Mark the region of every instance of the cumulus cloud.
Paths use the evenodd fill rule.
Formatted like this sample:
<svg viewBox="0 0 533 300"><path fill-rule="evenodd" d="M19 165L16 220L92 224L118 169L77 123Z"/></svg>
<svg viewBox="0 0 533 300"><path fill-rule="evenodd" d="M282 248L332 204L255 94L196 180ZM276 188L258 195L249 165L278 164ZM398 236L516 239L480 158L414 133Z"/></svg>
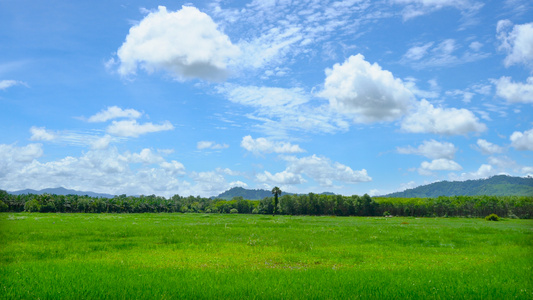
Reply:
<svg viewBox="0 0 533 300"><path fill-rule="evenodd" d="M179 79L196 78L219 81L226 78L228 62L240 55L240 51L238 47L232 44L229 38L219 30L217 24L206 14L194 7L183 6L181 10L170 12L163 6L159 6L157 10L150 13L138 24L131 28L125 42L117 51L117 55L120 61L118 72L122 75L133 75L139 67L150 73L155 71L162 70L170 73Z"/></svg>
<svg viewBox="0 0 533 300"><path fill-rule="evenodd" d="M403 154L412 154L421 155L427 157L431 159L453 159L457 149L452 143L446 142L439 142L433 139L428 141L424 141L421 145L416 148L411 147L413 146L403 147L398 147L397 149L398 153Z"/></svg>
<svg viewBox="0 0 533 300"><path fill-rule="evenodd" d="M201 141L197 143L197 149L200 150L207 149L218 150L225 149L229 147L229 145L225 144L218 144L212 141Z"/></svg>
<svg viewBox="0 0 533 300"><path fill-rule="evenodd" d="M371 64L365 60L363 55L358 54L349 58L342 64L336 64L330 69L326 69L326 77L324 85L324 90L319 93L320 96L329 99L330 105L339 112L352 114L356 122L367 123L381 121L392 121L398 119L406 113L414 98L413 94L404 84L400 79L394 77L392 73L381 68L377 63Z"/></svg>
<svg viewBox="0 0 533 300"><path fill-rule="evenodd" d="M502 153L504 150L504 148L489 142L483 139L478 139L477 141L477 145L482 153L487 154L491 154Z"/></svg>
<svg viewBox="0 0 533 300"><path fill-rule="evenodd" d="M354 170L350 167L337 162L332 162L329 158L313 155L308 157L298 158L290 156L283 158L288 162L288 166L285 172L292 174L303 174L310 177L321 185L324 186L332 186L335 181L352 184L362 182L367 182L372 180L365 169L359 170Z"/></svg>
<svg viewBox="0 0 533 300"><path fill-rule="evenodd" d="M404 131L416 133L431 133L449 135L465 135L471 132L484 132L487 128L485 124L479 122L479 119L470 111L466 109L447 108L435 107L424 98L418 105L416 110L405 117L401 123L401 127Z"/></svg>
<svg viewBox="0 0 533 300"><path fill-rule="evenodd" d="M45 127L39 127L33 126L29 129L32 135L29 140L36 141L51 141L57 138L57 135L54 133L45 129Z"/></svg>
<svg viewBox="0 0 533 300"><path fill-rule="evenodd" d="M461 170L462 168L459 164L452 160L441 158L442 159L437 159L433 160L430 162L425 161L421 163L421 168L424 170L429 170L433 171L440 170Z"/></svg>
<svg viewBox="0 0 533 300"><path fill-rule="evenodd" d="M0 154L2 165L6 166L8 164L17 163L21 163L30 162L37 158L41 157L43 155L42 144L29 144L25 146L19 147L14 145L0 144ZM6 171L6 169L3 170Z"/></svg>
<svg viewBox="0 0 533 300"><path fill-rule="evenodd" d="M128 155L128 160L131 162L135 163L152 164L161 163L165 161L164 158L159 155L154 153L151 149L145 148L138 153L134 153L130 155Z"/></svg>
<svg viewBox="0 0 533 300"><path fill-rule="evenodd" d="M266 171L262 173L256 174L256 181L263 183L278 185L292 185L304 183L307 181L299 174L296 174L289 172L286 170L275 174L271 174L270 172Z"/></svg>
<svg viewBox="0 0 533 300"><path fill-rule="evenodd" d="M111 106L106 109L99 112L88 119L89 122L105 122L112 119L120 118L124 118L135 119L141 117L142 113L134 109L122 109L116 106Z"/></svg>
<svg viewBox="0 0 533 300"><path fill-rule="evenodd" d="M157 125L150 122L142 124L138 124L136 120L125 120L123 121L113 121L112 124L107 127L107 133L117 136L124 137L137 137L144 134L162 131L171 130L175 127L168 121L166 121L161 124Z"/></svg>
<svg viewBox="0 0 533 300"><path fill-rule="evenodd" d="M98 138L91 142L91 148L95 149L96 150L103 150L108 148L110 144L113 139L111 136L107 135L106 135L103 137Z"/></svg>
<svg viewBox="0 0 533 300"><path fill-rule="evenodd" d="M511 142L511 146L518 150L528 150L533 151L533 129L531 129L524 132L514 132L510 137Z"/></svg>
<svg viewBox="0 0 533 300"><path fill-rule="evenodd" d="M472 180L484 178L487 178L491 176L496 174L496 172L492 166L488 164L482 164L477 171L465 173L463 173L460 175L454 174L456 173L451 173L450 176L449 176L451 180L461 181L468 180Z"/></svg>
<svg viewBox="0 0 533 300"><path fill-rule="evenodd" d="M523 64L533 69L533 22L519 25L513 25L511 21L507 20L500 20L497 24L497 36L500 42L499 50L504 51L508 54L504 60L504 65L507 67L517 64Z"/></svg>
<svg viewBox="0 0 533 300"><path fill-rule="evenodd" d="M298 145L294 145L288 142L272 141L265 138L261 138L253 139L250 135L243 137L241 143L241 147L255 154L268 153L297 153L306 152Z"/></svg>
<svg viewBox="0 0 533 300"><path fill-rule="evenodd" d="M512 82L510 77L504 76L496 80L492 80L496 87L496 94L500 97L512 103L533 103L533 77L527 77L526 83ZM532 50L533 52L533 45ZM532 41L533 44L533 38Z"/></svg>

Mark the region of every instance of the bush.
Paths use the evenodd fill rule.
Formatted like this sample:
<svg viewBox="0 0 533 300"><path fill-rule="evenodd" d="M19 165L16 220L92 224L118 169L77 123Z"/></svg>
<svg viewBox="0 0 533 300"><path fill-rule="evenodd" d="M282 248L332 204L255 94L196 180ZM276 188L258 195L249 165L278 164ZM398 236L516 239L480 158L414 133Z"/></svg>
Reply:
<svg viewBox="0 0 533 300"><path fill-rule="evenodd" d="M490 221L499 221L499 217L495 214L491 214L487 216L486 215L485 220Z"/></svg>
<svg viewBox="0 0 533 300"><path fill-rule="evenodd" d="M238 211L236 208L232 208L230 211L231 214L235 214L239 212Z"/></svg>
<svg viewBox="0 0 533 300"><path fill-rule="evenodd" d="M255 207L252 211L252 214L258 214L259 212L260 211L256 208Z"/></svg>

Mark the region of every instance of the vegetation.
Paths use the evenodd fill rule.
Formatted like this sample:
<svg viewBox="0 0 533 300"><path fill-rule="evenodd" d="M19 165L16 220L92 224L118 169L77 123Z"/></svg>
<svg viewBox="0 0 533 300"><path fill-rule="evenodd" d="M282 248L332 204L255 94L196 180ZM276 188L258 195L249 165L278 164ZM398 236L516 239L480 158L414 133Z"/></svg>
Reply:
<svg viewBox="0 0 533 300"><path fill-rule="evenodd" d="M137 197L123 195L110 198L98 198L86 196L70 195L51 195L47 194L39 195L28 194L22 195L12 195L0 190L0 210L12 212L52 212L69 213L73 212L84 213L145 213L149 212L166 213L178 212L185 213L229 213L234 209L241 214L268 214L303 215L369 216L381 216L385 214L394 216L441 217L463 216L468 217L484 217L493 213L503 217L516 218L533 218L533 197L519 196L463 196L428 198L372 198L366 194L362 196L321 195L311 193L304 195L284 195L279 198L279 205L275 205L275 197L267 197L258 201L236 197L232 200L213 199L193 196L185 197L175 195L169 199L153 195L149 196L142 195ZM275 207L279 209L275 212Z"/></svg>
<svg viewBox="0 0 533 300"><path fill-rule="evenodd" d="M271 191L274 196L274 202L273 215L275 215L277 213L279 204L279 200L278 196L281 195L282 192L281 189L276 186L276 187L273 188L272 191Z"/></svg>
<svg viewBox="0 0 533 300"><path fill-rule="evenodd" d="M486 179L470 180L459 182L452 182L446 181L438 182L408 190L387 195L384 197L403 198L435 198L441 196L473 196L477 195L500 196L533 196L533 178L529 177L525 178L519 177L514 177L503 175L499 175Z"/></svg>
<svg viewBox="0 0 533 300"><path fill-rule="evenodd" d="M386 218L382 217L352 218L304 216L279 216L220 214L54 214L0 213L0 298L9 299L261 299L532 299L533 243L532 221L508 219L498 222L487 222L482 219L448 218Z"/></svg>
<svg viewBox="0 0 533 300"><path fill-rule="evenodd" d="M501 219L497 216L499 215L493 214L491 214L487 216L486 215L485 220L490 221L498 221Z"/></svg>

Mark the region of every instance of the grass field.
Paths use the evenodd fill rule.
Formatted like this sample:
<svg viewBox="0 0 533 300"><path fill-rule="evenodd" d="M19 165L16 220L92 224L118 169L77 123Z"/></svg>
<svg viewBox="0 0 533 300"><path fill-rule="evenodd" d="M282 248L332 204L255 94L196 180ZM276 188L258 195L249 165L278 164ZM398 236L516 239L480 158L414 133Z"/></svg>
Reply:
<svg viewBox="0 0 533 300"><path fill-rule="evenodd" d="M419 218L330 217L200 214L73 214L1 213L0 218L0 297L4 299L177 299L279 298L297 299L533 299L533 220L508 220L497 222L464 218Z"/></svg>

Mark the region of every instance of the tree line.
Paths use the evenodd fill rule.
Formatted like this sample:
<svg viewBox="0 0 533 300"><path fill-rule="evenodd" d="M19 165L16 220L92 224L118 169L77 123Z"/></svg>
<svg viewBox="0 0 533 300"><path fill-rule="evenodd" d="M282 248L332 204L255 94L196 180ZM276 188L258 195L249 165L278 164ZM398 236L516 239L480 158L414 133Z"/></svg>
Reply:
<svg viewBox="0 0 533 300"><path fill-rule="evenodd" d="M533 218L533 197L523 196L457 196L429 198L373 198L366 194L362 196L355 195L351 196L316 194L282 195L275 206L276 195L258 200L247 200L242 197L235 197L231 200L214 199L197 196L184 197L179 195L175 195L169 198L153 195L129 196L123 195L107 198L73 195L30 194L12 195L0 189L0 212L11 212L90 213L233 213L256 214L311 215L354 216L389 216L442 217L450 216L481 217L494 213L502 217Z"/></svg>

